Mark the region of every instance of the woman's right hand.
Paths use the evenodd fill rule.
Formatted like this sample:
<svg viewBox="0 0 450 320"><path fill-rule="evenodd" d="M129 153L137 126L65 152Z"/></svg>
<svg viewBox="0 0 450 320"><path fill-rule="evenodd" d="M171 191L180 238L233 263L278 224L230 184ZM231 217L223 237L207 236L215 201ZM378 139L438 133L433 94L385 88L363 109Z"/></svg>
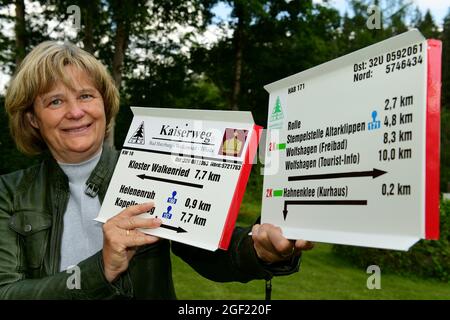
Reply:
<svg viewBox="0 0 450 320"><path fill-rule="evenodd" d="M104 272L106 279L110 282L114 281L121 273L127 270L129 262L134 255L138 246L148 245L156 242L160 239L154 236L148 235L136 230L136 228L158 228L161 224L161 220L157 218L140 218L136 216L148 211L155 205L151 202L128 207L119 214L108 220L103 226L104 243L103 246L103 254Z"/></svg>

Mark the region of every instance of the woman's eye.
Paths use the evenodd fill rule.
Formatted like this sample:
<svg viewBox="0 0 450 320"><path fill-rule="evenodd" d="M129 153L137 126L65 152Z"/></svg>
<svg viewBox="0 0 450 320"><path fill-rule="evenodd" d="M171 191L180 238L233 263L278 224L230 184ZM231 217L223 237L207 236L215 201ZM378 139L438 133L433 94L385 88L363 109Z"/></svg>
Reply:
<svg viewBox="0 0 450 320"><path fill-rule="evenodd" d="M50 106L58 106L62 104L62 100L60 99L55 99L50 102Z"/></svg>
<svg viewBox="0 0 450 320"><path fill-rule="evenodd" d="M80 99L83 100L88 100L92 98L93 98L93 96L89 94L84 94L80 96Z"/></svg>

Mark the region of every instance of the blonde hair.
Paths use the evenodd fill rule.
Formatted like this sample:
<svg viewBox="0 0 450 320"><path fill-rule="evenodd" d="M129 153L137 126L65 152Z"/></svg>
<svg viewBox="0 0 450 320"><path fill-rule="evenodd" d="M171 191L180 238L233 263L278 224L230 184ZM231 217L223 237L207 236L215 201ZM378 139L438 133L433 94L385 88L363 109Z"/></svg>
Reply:
<svg viewBox="0 0 450 320"><path fill-rule="evenodd" d="M10 132L19 150L28 155L34 155L39 154L47 148L39 130L30 125L27 113L33 113L33 105L36 97L49 91L57 81L62 81L68 88L73 88L73 80L68 77L65 66L69 65L74 66L87 73L102 96L104 103L106 122L106 130L105 137L110 133L113 120L119 109L119 93L109 73L103 64L90 54L70 43L59 44L53 41L46 41L35 47L25 58L18 68L8 87L5 98L5 108L9 118Z"/></svg>

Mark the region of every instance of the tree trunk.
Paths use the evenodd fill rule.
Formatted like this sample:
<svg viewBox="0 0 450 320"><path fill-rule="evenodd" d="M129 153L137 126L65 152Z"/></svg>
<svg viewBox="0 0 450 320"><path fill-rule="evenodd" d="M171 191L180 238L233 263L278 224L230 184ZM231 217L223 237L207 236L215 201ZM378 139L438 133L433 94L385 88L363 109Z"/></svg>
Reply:
<svg viewBox="0 0 450 320"><path fill-rule="evenodd" d="M120 89L122 77L122 71L125 54L128 44L129 32L127 23L123 20L117 22L117 28L115 42L115 49L113 61L113 78L118 89Z"/></svg>
<svg viewBox="0 0 450 320"><path fill-rule="evenodd" d="M120 90L122 77L122 70L125 57L125 53L128 46L129 36L129 21L122 18L118 18L116 22L117 26L115 38L115 50L113 60L112 72L112 76L118 90ZM105 141L106 145L113 146L114 144L114 133L115 119L112 119L112 127L109 135Z"/></svg>
<svg viewBox="0 0 450 320"><path fill-rule="evenodd" d="M232 88L231 103L231 110L239 110L239 100L241 88L241 81L243 58L243 51L245 31L245 10L244 6L241 1L235 1L235 10L236 16L238 20L236 28L234 32L233 38L234 42L234 72Z"/></svg>
<svg viewBox="0 0 450 320"><path fill-rule="evenodd" d="M15 15L16 13L15 22L15 31L16 53L16 69L24 58L26 51L26 40L25 9L25 5L24 0L15 0Z"/></svg>
<svg viewBox="0 0 450 320"><path fill-rule="evenodd" d="M92 54L94 53L94 34L93 36L94 28L94 15L99 14L98 5L97 1L86 1L84 8L84 12L83 15L85 20L84 21L85 26L84 27L84 35L83 40L84 50Z"/></svg>

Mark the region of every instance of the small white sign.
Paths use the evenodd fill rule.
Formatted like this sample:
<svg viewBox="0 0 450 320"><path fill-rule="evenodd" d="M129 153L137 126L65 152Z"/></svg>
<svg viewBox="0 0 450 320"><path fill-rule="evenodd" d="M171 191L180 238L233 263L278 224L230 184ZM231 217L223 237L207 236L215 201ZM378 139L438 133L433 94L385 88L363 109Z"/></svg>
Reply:
<svg viewBox="0 0 450 320"><path fill-rule="evenodd" d="M439 232L439 117L441 42L434 40L427 41L416 29L276 82L265 87L269 93L268 133L265 162L272 165L265 171L263 195L262 221L281 226L285 236L292 239L304 239L313 241L392 249L406 250L421 238L437 239Z"/></svg>
<svg viewBox="0 0 450 320"><path fill-rule="evenodd" d="M150 212L141 215L145 217L158 217L164 222L160 228L143 231L149 234L210 250L227 249L238 213L256 150L259 136L259 127L255 126L251 114L247 112L146 108L132 107L134 116L100 212L97 220L103 222L119 213L128 206L154 200L155 206Z"/></svg>

